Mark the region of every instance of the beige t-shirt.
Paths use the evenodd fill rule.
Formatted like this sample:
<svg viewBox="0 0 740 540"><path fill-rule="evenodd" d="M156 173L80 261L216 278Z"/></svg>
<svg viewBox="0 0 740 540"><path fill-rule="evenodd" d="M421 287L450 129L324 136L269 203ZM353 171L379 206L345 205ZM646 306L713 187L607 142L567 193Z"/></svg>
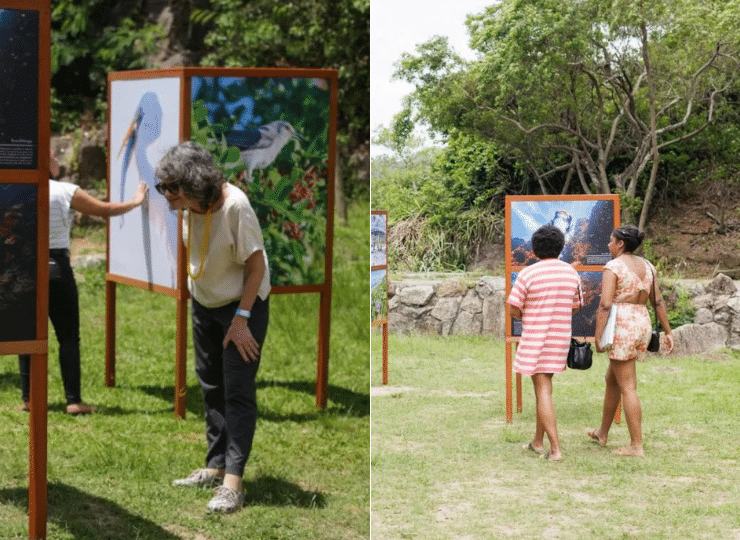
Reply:
<svg viewBox="0 0 740 540"><path fill-rule="evenodd" d="M270 290L270 274L260 226L255 213L245 193L234 185L226 184L227 190L224 204L212 214L211 222L203 273L198 280L189 279L189 290L194 299L203 306L213 308L224 306L241 298L246 277L246 260L256 251L261 250L264 258L266 270L258 291L258 296L263 300L268 297ZM201 264L201 252L205 229L205 215L192 212L192 227L193 227L189 262L191 274L197 275ZM187 246L188 239L188 211L184 215L183 229L184 241Z"/></svg>

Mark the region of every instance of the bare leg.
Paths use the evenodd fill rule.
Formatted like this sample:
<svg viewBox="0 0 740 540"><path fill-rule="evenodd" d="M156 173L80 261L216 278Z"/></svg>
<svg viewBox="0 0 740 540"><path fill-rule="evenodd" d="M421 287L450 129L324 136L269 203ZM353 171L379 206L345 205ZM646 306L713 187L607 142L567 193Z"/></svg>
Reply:
<svg viewBox="0 0 740 540"><path fill-rule="evenodd" d="M545 428L543 423L538 412L536 420L536 428L534 437L531 442L532 449L538 453L544 453L544 440ZM539 399L537 395L536 386L535 389L535 394L536 404L539 405Z"/></svg>
<svg viewBox="0 0 740 540"><path fill-rule="evenodd" d="M605 394L603 407L602 420L600 427L596 430L589 432L589 436L601 445L606 446L608 438L608 434L614 418L620 399L620 388L610 360L610 364L607 370L605 378Z"/></svg>
<svg viewBox="0 0 740 540"><path fill-rule="evenodd" d="M541 442L544 436L539 430L547 434L550 444L550 450L548 460L557 461L562 458L559 443L556 421L554 405L552 397L552 380L553 374L545 373L540 373L532 376L535 391L537 414L537 424L535 438L539 436ZM532 445L536 445L536 438Z"/></svg>
<svg viewBox="0 0 740 540"><path fill-rule="evenodd" d="M621 394L626 419L631 440L630 446L615 450L615 453L627 456L635 456L644 457L641 424L642 416L641 405L637 391L637 385L635 360L627 361L611 361L610 365L618 383Z"/></svg>

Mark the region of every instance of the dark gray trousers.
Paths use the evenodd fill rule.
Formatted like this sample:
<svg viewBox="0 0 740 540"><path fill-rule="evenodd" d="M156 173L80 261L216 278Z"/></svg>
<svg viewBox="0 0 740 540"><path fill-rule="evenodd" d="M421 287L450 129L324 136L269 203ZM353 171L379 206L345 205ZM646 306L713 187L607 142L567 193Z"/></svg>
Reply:
<svg viewBox="0 0 740 540"><path fill-rule="evenodd" d="M207 446L206 468L225 469L226 473L242 476L251 451L257 417L256 384L255 380L260 361L246 362L231 342L225 350L222 344L238 306L237 302L218 308L207 308L192 300L192 319L196 374L202 389L204 400ZM269 318L269 298L263 301L258 297L253 305L248 325L253 336L260 345L261 350L266 336Z"/></svg>

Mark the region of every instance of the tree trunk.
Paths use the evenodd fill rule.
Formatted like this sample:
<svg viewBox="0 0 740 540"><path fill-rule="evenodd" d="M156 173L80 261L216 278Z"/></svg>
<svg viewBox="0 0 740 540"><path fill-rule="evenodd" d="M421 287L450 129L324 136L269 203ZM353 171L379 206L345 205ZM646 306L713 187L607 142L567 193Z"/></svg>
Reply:
<svg viewBox="0 0 740 540"><path fill-rule="evenodd" d="M657 177L659 161L659 154L657 136L657 127L655 98L654 79L653 81L648 44L648 37L645 23L641 24L642 38L642 49L648 85L649 94L650 126L652 146L652 164L648 186L646 190L640 217L638 227L643 232L645 228Z"/></svg>

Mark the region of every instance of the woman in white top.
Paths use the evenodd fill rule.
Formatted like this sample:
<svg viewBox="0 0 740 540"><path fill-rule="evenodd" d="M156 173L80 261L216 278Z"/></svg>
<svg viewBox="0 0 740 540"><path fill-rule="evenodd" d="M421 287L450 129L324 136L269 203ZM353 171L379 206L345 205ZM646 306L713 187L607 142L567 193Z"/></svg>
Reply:
<svg viewBox="0 0 740 540"><path fill-rule="evenodd" d="M126 202L106 202L98 200L74 184L49 180L49 232L50 236L49 281L49 314L59 345L59 360L66 397L66 411L70 414L88 414L96 410L81 399L80 360L80 332L78 292L70 259L70 235L76 211L91 215L105 217L123 214L142 204L148 193L147 184L141 181L134 197ZM21 410L29 411L30 381L30 356L22 354L19 358L22 398ZM50 168L53 178L59 174L59 166L52 152Z"/></svg>
<svg viewBox="0 0 740 540"><path fill-rule="evenodd" d="M188 251L189 288L192 296L192 319L196 374L203 390L208 450L204 468L195 470L186 478L173 481L174 486L219 486L207 509L214 512L234 512L243 505L242 477L251 449L256 424L257 410L255 380L269 319L270 276L260 225L245 192L227 182L208 151L198 144L186 141L164 154L154 173L160 182L155 187L168 201L172 210L184 210L184 238Z"/></svg>

